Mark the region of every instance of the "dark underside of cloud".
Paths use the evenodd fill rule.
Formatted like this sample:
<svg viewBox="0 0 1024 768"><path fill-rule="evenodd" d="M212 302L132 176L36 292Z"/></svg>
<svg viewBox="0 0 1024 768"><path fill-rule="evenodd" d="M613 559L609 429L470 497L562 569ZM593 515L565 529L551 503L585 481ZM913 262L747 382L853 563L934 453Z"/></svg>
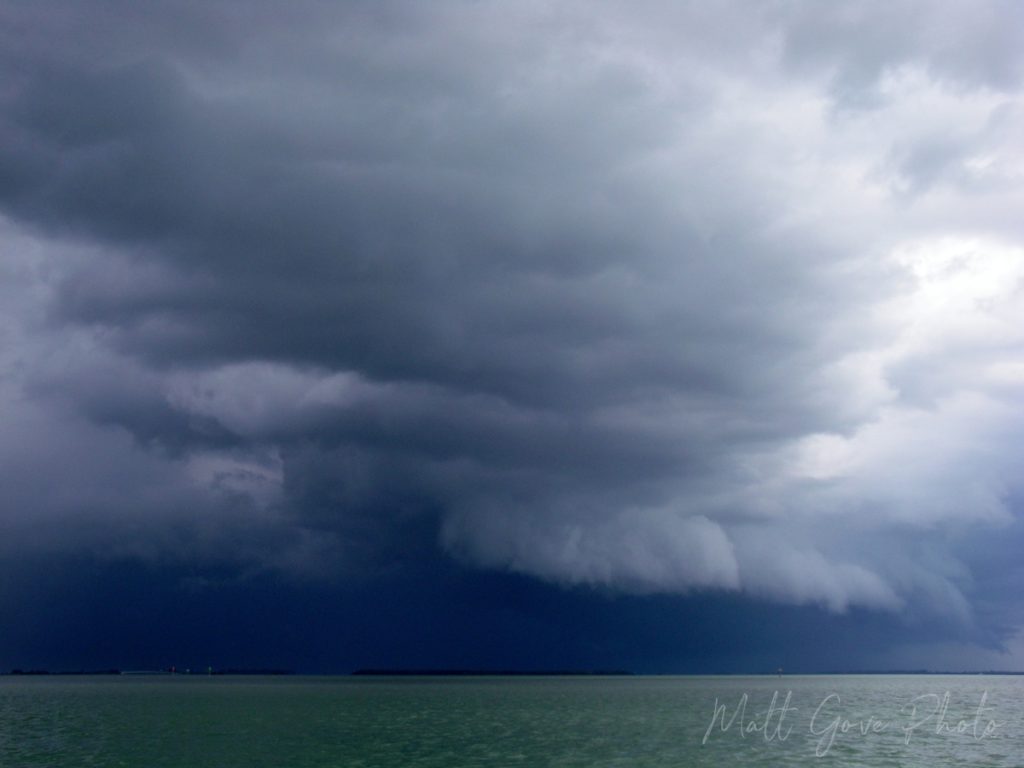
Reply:
<svg viewBox="0 0 1024 768"><path fill-rule="evenodd" d="M0 419L0 558L10 575L0 607L18 619L0 654L25 666L208 663L338 670L355 666L574 666L703 671L773 668L813 637L826 643L788 666L826 668L1019 663L1021 514L1018 448L1024 435L1024 285L1021 7L1016 3L836 6L809 3L576 7L447 2L432 4L140 4L112 2L0 5Z"/></svg>

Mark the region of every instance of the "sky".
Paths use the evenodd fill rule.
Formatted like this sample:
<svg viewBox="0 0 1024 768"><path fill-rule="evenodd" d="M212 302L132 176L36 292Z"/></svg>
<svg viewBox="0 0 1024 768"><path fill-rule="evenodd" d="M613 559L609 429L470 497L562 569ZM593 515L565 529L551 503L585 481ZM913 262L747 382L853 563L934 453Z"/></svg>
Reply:
<svg viewBox="0 0 1024 768"><path fill-rule="evenodd" d="M273 667L320 673L375 667L634 670L642 673L1024 668L1024 16L1021 2L306 2L21 2L0 0L0 632L0 668Z"/></svg>

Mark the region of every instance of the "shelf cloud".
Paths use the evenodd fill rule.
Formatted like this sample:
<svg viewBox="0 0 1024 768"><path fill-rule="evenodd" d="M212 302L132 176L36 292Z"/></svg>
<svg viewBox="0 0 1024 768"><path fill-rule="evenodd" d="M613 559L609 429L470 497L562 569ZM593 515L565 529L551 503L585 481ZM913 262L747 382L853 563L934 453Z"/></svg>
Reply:
<svg viewBox="0 0 1024 768"><path fill-rule="evenodd" d="M211 571L315 580L370 580L403 562L437 556L478 573L499 572L622 595L727 595L842 614L854 608L946 626L992 648L1010 642L1024 624L1014 546L1022 543L1020 447L1024 442L1024 99L1024 12L1018 3L770 4L319 3L142 5L109 1L80 5L33 3L0 10L0 212L5 254L0 265L0 477L4 559L43 551L194 564Z"/></svg>

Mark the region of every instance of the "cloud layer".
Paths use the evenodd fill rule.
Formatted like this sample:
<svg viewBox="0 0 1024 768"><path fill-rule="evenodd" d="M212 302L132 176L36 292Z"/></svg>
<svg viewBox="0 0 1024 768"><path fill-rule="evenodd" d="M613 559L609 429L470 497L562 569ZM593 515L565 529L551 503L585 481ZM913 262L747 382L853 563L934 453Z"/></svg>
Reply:
<svg viewBox="0 0 1024 768"><path fill-rule="evenodd" d="M714 590L842 612L853 606L943 618L1004 639L1023 621L1016 582L983 566L998 541L1019 540L1019 447L1024 437L1024 234L1022 230L1024 25L1019 4L765 5L384 4L248 9L221 3L155 7L109 2L79 8L38 4L3 9L0 193L4 237L0 465L7 553L52 547L160 558L184 556L236 568L359 578L436 548L469 565L639 594Z"/></svg>

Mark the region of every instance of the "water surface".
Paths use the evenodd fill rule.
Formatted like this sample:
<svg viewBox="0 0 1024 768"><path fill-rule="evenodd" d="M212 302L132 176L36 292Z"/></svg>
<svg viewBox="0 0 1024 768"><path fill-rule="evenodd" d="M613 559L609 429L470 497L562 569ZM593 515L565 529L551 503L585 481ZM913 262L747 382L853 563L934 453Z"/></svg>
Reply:
<svg viewBox="0 0 1024 768"><path fill-rule="evenodd" d="M0 768L27 766L275 766L399 766L411 768L422 766L675 766L951 766L966 763L990 766L1024 765L1024 678L1009 676L914 676L349 678L343 677L0 677Z"/></svg>

